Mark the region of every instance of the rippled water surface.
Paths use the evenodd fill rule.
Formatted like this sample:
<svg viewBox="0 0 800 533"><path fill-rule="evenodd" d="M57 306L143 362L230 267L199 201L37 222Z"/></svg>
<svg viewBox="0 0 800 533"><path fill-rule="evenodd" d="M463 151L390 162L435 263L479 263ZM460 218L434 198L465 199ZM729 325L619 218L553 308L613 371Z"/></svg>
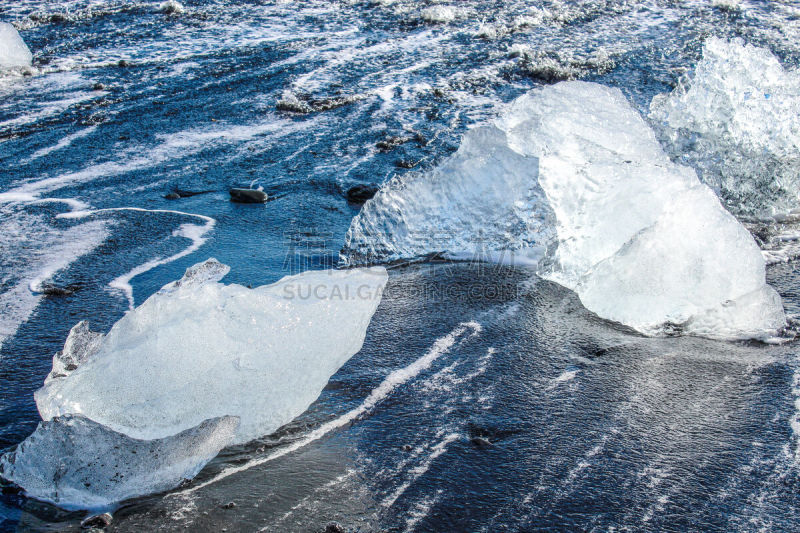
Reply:
<svg viewBox="0 0 800 533"><path fill-rule="evenodd" d="M736 37L771 50L789 69L800 63L800 8L793 1L742 1L736 10L701 1L459 1L444 22L427 12L437 1L185 1L185 13L164 14L159 2L0 0L0 20L13 23L34 53L34 74L0 76L0 448L13 447L33 431L39 419L33 399L72 325L85 318L100 332L191 265L212 256L233 267L226 281L255 286L275 281L288 273L335 266L356 207L347 202L345 191L356 184L379 185L395 175L429 169L455 150L464 131L497 115L498 106L541 84L577 77L619 88L645 114L653 95L669 91L698 60L707 36ZM649 339L591 315L572 292L537 278L524 266L426 262L395 266L362 350L339 371L310 410L277 433L245 446L227 449L184 488L128 503L114 514L113 530L321 531L334 519L351 531L637 530L788 531L800 529L797 436L800 369L794 344L726 343L687 337ZM0 528L7 530L75 530L84 516L30 500L7 488L0 497ZM796 264L771 265L767 276L791 316L799 311ZM275 200L256 206L230 203L229 187L263 187ZM170 201L164 197L175 190L202 193ZM376 403L363 403L384 382ZM383 382L396 369L404 378ZM403 142L378 145L392 136Z"/></svg>

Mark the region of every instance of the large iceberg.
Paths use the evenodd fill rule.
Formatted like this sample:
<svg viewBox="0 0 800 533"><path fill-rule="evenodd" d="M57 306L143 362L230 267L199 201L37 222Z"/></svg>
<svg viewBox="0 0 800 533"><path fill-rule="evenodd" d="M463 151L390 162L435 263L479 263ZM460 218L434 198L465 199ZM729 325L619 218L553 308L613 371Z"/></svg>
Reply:
<svg viewBox="0 0 800 533"><path fill-rule="evenodd" d="M686 77L672 93L655 97L652 102L650 117L658 128L663 142L673 157L697 168L703 181L715 189L732 212L745 215L767 215L777 212L785 212L797 207L800 190L800 73L795 70L786 70L768 50L744 44L741 40L728 41L711 37L705 43L702 58L691 75Z"/></svg>
<svg viewBox="0 0 800 533"><path fill-rule="evenodd" d="M30 67L32 62L32 54L23 40L15 28L10 23L0 22L0 69L11 68L19 68Z"/></svg>
<svg viewBox="0 0 800 533"><path fill-rule="evenodd" d="M653 336L678 332L728 339L761 337L773 334L786 324L780 296L765 283L765 262L750 233L722 206L713 191L701 183L692 169L673 163L659 145L654 133L618 90L591 83L567 82L534 90L514 101L490 128L468 131L461 150L433 172L403 180L396 178L367 204L351 224L343 254L352 261L414 256L423 252L420 246L410 245L407 233L393 234L396 227L441 228L458 237L452 242L423 241L428 253L463 249L462 242L483 228L482 247L493 250L518 249L523 256L527 249L548 250L538 273L575 291L589 310ZM498 214L513 213L515 224L497 225Z"/></svg>
<svg viewBox="0 0 800 533"><path fill-rule="evenodd" d="M272 432L301 414L319 395L331 376L362 346L370 320L378 305L388 276L383 268L309 272L284 278L275 284L252 289L218 283L229 268L212 259L189 269L183 279L166 286L116 323L103 338L79 324L71 333L63 352L54 359L54 368L43 387L34 394L43 420L70 414L81 415L137 440L164 438L193 427L212 417L235 416L241 420L233 442L242 443Z"/></svg>
<svg viewBox="0 0 800 533"><path fill-rule="evenodd" d="M104 510L123 500L171 489L192 478L234 438L238 422L237 417L224 417L207 420L195 427L166 438L146 441L131 438L81 416L57 417L39 424L37 430L14 450L0 458L0 476L24 488L28 496L66 508Z"/></svg>
<svg viewBox="0 0 800 533"><path fill-rule="evenodd" d="M713 191L701 183L692 169L673 163L662 150L654 134L618 89L582 82L569 82L530 92L516 100L499 120L514 150L539 158L538 180L557 219L558 244L541 274L575 291L589 310L650 335L677 332L720 338L736 339L771 335L786 324L780 296L765 282L765 262L751 234L723 207Z"/></svg>

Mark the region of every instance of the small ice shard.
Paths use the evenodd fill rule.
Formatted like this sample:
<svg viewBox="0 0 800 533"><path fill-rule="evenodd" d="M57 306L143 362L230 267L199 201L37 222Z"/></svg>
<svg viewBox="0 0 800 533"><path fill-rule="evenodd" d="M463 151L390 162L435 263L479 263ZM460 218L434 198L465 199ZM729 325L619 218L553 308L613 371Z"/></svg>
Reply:
<svg viewBox="0 0 800 533"><path fill-rule="evenodd" d="M88 321L81 321L71 329L65 343L63 350L54 356L52 369L50 373L46 378L45 383L55 379L64 378L84 363L99 350L103 338L103 334L92 332L89 328Z"/></svg>
<svg viewBox="0 0 800 533"><path fill-rule="evenodd" d="M34 395L43 420L68 414L80 414L131 437L145 439L162 438L195 426L207 418L232 415L242 420L234 440L237 444L271 433L302 413L318 396L330 378L362 346L368 324L379 303L388 276L383 268L309 272L285 278L274 284L253 289L217 283L228 268L213 259L189 269L182 280L168 285L118 321L103 339L97 352L64 378L50 380Z"/></svg>
<svg viewBox="0 0 800 533"><path fill-rule="evenodd" d="M343 254L345 262L356 264L416 257L435 252L444 252L452 256L485 259L497 257L510 250L525 255L540 256L544 245L552 238L554 221L544 193L536 182L537 160L510 149L505 132L493 126L474 128L467 132L458 151L436 168L427 173L398 176L386 183L353 220L347 234Z"/></svg>
<svg viewBox="0 0 800 533"><path fill-rule="evenodd" d="M744 44L741 40L727 41L712 37L705 42L702 58L691 75L685 78L672 93L656 96L651 103L650 117L658 129L662 141L673 158L696 168L702 180L719 194L725 204L735 215L769 215L775 212L787 212L797 206L800 195L800 71L786 70L769 50Z"/></svg>
<svg viewBox="0 0 800 533"><path fill-rule="evenodd" d="M168 0L160 4L159 11L166 14L180 14L184 13L185 9L183 5L179 2L175 0Z"/></svg>
<svg viewBox="0 0 800 533"><path fill-rule="evenodd" d="M11 68L21 68L30 67L32 62L32 54L23 40L15 28L10 23L0 22L0 69Z"/></svg>
<svg viewBox="0 0 800 533"><path fill-rule="evenodd" d="M0 476L22 487L28 496L69 509L105 510L124 500L172 489L185 480L191 479L233 439L239 419L230 416L206 420L195 427L162 439L148 440L133 439L78 415L59 417L40 423L35 432L14 450L0 457Z"/></svg>

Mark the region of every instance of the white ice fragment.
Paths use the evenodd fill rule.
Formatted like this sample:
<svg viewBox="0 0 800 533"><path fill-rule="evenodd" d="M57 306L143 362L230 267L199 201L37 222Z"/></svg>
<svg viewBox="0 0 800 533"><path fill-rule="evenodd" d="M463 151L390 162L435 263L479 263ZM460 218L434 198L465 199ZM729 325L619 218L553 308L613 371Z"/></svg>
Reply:
<svg viewBox="0 0 800 533"><path fill-rule="evenodd" d="M711 5L721 10L734 11L741 9L741 0L711 0Z"/></svg>
<svg viewBox="0 0 800 533"><path fill-rule="evenodd" d="M183 5L179 2L175 0L168 0L159 5L159 11L167 14L180 14L184 13L185 9Z"/></svg>
<svg viewBox="0 0 800 533"><path fill-rule="evenodd" d="M592 83L568 82L532 91L516 100L498 122L508 133L510 146L521 153L540 158L538 179L557 218L558 247L541 274L577 292L586 307L600 316L625 324L649 335L676 331L729 339L768 336L786 324L780 297L765 282L765 262L751 234L722 206L712 190L700 182L692 169L672 163L661 149L652 131L619 91Z"/></svg>
<svg viewBox="0 0 800 533"><path fill-rule="evenodd" d="M11 68L19 68L30 67L32 62L32 54L23 40L15 28L10 23L0 22L0 69Z"/></svg>
<svg viewBox="0 0 800 533"><path fill-rule="evenodd" d="M19 445L15 450L0 457L0 476L22 487L28 496L69 509L105 510L119 502L136 497L169 490L192 478L234 438L238 422L236 417L224 417L205 420L196 427L166 438L154 440L137 440L116 432L82 416L64 416L40 423L35 432Z"/></svg>
<svg viewBox="0 0 800 533"><path fill-rule="evenodd" d="M98 351L102 343L103 335L90 330L87 321L81 321L71 329L65 343L63 350L54 356L52 369L45 381L45 384L55 379L63 378L75 370L84 363Z"/></svg>
<svg viewBox="0 0 800 533"><path fill-rule="evenodd" d="M211 258L202 263L199 263L188 268L181 279L170 283L164 286L160 292L171 292L180 288L194 285L197 286L207 283L212 283L221 281L230 271L230 267L223 264L214 258Z"/></svg>
<svg viewBox="0 0 800 533"><path fill-rule="evenodd" d="M448 23L453 21L458 17L459 13L458 9L456 7L448 5L436 5L423 9L421 12L421 17L425 22L434 23Z"/></svg>
<svg viewBox="0 0 800 533"><path fill-rule="evenodd" d="M180 283L174 283L149 298L114 325L95 354L65 378L48 382L34 395L43 420L68 414L80 414L133 438L151 439L165 437L192 427L209 418L234 414L242 420L234 441L239 444L272 432L301 414L317 398L331 376L362 346L370 319L378 305L388 276L383 268L309 272L285 278L275 284L250 289L237 285L226 285L216 282L228 268L213 260L190 269Z"/></svg>
<svg viewBox="0 0 800 533"><path fill-rule="evenodd" d="M737 214L752 215L766 215L796 207L800 198L800 73L795 70L786 70L769 50L744 44L741 40L728 41L711 37L705 43L702 58L691 76L684 79L672 93L653 98L650 114L670 155L697 169L701 179L718 193L729 210Z"/></svg>
<svg viewBox="0 0 800 533"><path fill-rule="evenodd" d="M437 252L468 259L486 259L509 250L525 255L532 254L531 248L541 251L551 237L554 222L543 192L536 182L537 160L514 151L509 147L505 132L493 126L474 128L467 132L458 151L435 169L424 174L408 174L391 179L362 209L352 222L347 234L343 253L346 261L355 264L415 257Z"/></svg>

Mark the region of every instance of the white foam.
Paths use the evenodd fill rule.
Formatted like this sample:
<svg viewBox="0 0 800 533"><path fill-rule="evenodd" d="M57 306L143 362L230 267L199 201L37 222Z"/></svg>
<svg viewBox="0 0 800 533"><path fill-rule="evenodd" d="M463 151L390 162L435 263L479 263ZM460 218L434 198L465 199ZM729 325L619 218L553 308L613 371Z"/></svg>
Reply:
<svg viewBox="0 0 800 533"><path fill-rule="evenodd" d="M37 159L48 156L54 152L61 150L71 145L74 141L84 137L94 132L98 128L95 126L90 126L62 138L54 145L42 148L33 153L26 161L28 163Z"/></svg>
<svg viewBox="0 0 800 533"><path fill-rule="evenodd" d="M153 213L165 213L198 218L204 221L205 225L184 224L174 231L172 236L185 238L191 240L191 245L180 252L169 257L156 259L147 262L116 278L109 283L110 287L122 291L128 301L130 310L134 310L135 304L131 280L136 277L155 268L175 261L196 252L207 241L207 235L215 226L216 222L213 218L201 215L172 210L154 210L131 207L123 207L94 210L75 211L58 215L59 218L68 218L73 219L86 217L105 212L130 211Z"/></svg>
<svg viewBox="0 0 800 533"><path fill-rule="evenodd" d="M191 493L236 474L277 459L295 451L323 437L329 433L346 425L367 414L392 393L396 389L409 381L431 366L434 361L448 352L456 343L479 334L483 328L478 322L468 322L461 324L448 334L436 340L431 348L421 357L404 368L393 371L379 384L359 406L312 431L302 438L264 457L254 459L242 465L227 468L211 479L182 491L176 494Z"/></svg>
<svg viewBox="0 0 800 533"><path fill-rule="evenodd" d="M433 462L447 451L448 445L462 437L459 433L452 432L445 434L440 441L431 448L430 452L423 462L412 469L409 473L409 478L404 481L393 493L382 502L382 506L386 508L391 507L402 494L418 479L429 470Z"/></svg>
<svg viewBox="0 0 800 533"><path fill-rule="evenodd" d="M15 261L9 266L17 279L11 287L0 295L0 348L5 339L14 335L21 324L27 321L39 303L41 295L36 294L53 275L66 269L81 257L91 252L107 238L107 223L99 221L86 223L64 230L51 227L40 217L17 214L10 217L0 224L0 232L3 236L0 249L15 249L14 257L8 255L5 259Z"/></svg>

